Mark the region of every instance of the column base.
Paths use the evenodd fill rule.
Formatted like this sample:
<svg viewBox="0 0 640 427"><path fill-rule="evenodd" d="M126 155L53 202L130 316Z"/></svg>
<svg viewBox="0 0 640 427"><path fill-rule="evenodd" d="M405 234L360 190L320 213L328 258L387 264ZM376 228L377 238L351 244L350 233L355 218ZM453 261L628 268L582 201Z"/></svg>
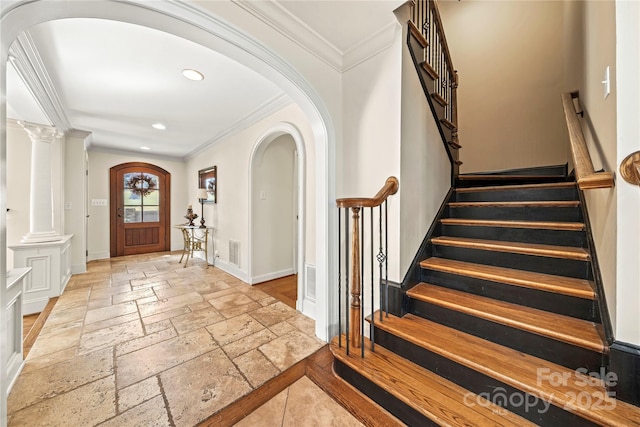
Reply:
<svg viewBox="0 0 640 427"><path fill-rule="evenodd" d="M63 236L58 233L54 231L49 232L43 232L29 233L22 237L20 243L37 243L52 242L56 241L61 240Z"/></svg>

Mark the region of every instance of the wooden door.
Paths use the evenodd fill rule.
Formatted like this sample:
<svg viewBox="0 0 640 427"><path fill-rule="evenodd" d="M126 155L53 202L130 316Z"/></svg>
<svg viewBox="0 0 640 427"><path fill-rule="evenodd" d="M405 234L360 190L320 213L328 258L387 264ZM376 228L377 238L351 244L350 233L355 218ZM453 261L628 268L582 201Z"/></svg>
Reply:
<svg viewBox="0 0 640 427"><path fill-rule="evenodd" d="M112 167L110 171L110 190L111 242L110 247L111 257L163 251L170 251L170 173L152 164L133 162Z"/></svg>

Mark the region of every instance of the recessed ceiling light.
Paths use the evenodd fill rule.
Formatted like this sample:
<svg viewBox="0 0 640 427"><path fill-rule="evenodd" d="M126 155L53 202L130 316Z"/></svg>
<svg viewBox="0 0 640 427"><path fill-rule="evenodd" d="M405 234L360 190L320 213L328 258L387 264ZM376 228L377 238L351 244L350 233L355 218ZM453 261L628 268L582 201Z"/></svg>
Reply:
<svg viewBox="0 0 640 427"><path fill-rule="evenodd" d="M140 149L143 150L150 150L150 147L145 146L141 146Z"/></svg>
<svg viewBox="0 0 640 427"><path fill-rule="evenodd" d="M190 80L196 81L200 81L204 79L204 75L200 72L196 70L192 69L183 69L182 73L184 77Z"/></svg>
<svg viewBox="0 0 640 427"><path fill-rule="evenodd" d="M154 123L156 124L152 124L152 127L158 130L166 130L166 126L164 124L160 123Z"/></svg>

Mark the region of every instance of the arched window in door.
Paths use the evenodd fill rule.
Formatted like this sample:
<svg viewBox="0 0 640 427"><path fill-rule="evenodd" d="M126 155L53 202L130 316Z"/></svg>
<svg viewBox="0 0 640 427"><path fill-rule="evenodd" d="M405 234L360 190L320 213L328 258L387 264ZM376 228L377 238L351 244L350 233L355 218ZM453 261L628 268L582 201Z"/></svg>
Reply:
<svg viewBox="0 0 640 427"><path fill-rule="evenodd" d="M133 162L115 166L110 170L111 230L111 257L117 256L137 254L170 250L170 174L160 167L150 164L138 162Z"/></svg>

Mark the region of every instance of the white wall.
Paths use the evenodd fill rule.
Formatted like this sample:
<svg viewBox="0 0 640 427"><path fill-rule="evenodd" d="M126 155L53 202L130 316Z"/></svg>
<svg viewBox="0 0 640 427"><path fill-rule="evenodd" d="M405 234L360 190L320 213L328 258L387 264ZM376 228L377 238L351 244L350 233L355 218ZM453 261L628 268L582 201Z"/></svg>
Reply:
<svg viewBox="0 0 640 427"><path fill-rule="evenodd" d="M459 71L460 85L458 90L459 122L462 166L461 173L567 163L566 140L567 134L560 98L563 86L563 1L480 1L440 1L439 6L454 66Z"/></svg>
<svg viewBox="0 0 640 427"><path fill-rule="evenodd" d="M315 182L312 178L315 174L315 150L313 132L304 113L297 106L292 104L248 128L217 143L189 159L186 166L187 183L192 178L196 183L198 170L216 165L218 184L217 192L218 203L205 205L204 212L207 225L215 226L214 245L220 256L216 261L216 265L244 280L248 280L249 218L249 181L250 171L249 167L252 151L265 132L278 123L289 123L299 130L303 140L306 154L306 217L304 218L306 231L305 263L315 264ZM229 240L240 242L240 263L239 268L229 264ZM194 184L193 188L187 186L188 198L196 203L195 195L197 188Z"/></svg>
<svg viewBox="0 0 640 427"><path fill-rule="evenodd" d="M88 132L80 131L70 131L65 138L65 162L63 211L64 215L64 234L73 234L70 254L71 270L72 274L82 273L86 271L86 256L87 244L85 223L86 219L86 185L87 181L85 173L86 140L91 137Z"/></svg>
<svg viewBox="0 0 640 427"><path fill-rule="evenodd" d="M252 247L251 266L252 283L258 283L289 275L294 273L295 219L295 207L294 193L297 187L294 181L295 151L295 143L290 135L283 135L270 142L260 158L254 160L253 166L252 205Z"/></svg>
<svg viewBox="0 0 640 427"><path fill-rule="evenodd" d="M584 111L584 117L581 121L590 154L596 170L616 171L616 109L617 87L615 78L616 74L616 29L615 2L611 1L564 2L565 38L564 91L580 90L580 102ZM585 193L591 228L603 281L607 303L614 329L618 328L617 322L621 320L617 314L616 269L616 243L617 187L609 189L588 190ZM602 80L606 66L611 66L611 94L604 99Z"/></svg>
<svg viewBox="0 0 640 427"><path fill-rule="evenodd" d="M7 208L10 209L6 216L7 225L6 236L8 246L19 243L22 237L29 232L29 220L30 204L29 200L30 188L31 153L31 141L24 129L13 120L7 120L7 162L6 166L7 186ZM7 250L7 269L14 268L12 250Z"/></svg>
<svg viewBox="0 0 640 427"><path fill-rule="evenodd" d="M385 183L387 177L394 176L400 179L400 152L401 138L400 119L402 76L402 28L398 24L390 35L390 43L388 47L374 56L343 73L343 106L344 116L343 133L344 137L339 149L338 166L341 171L337 192L339 198L352 197L373 197ZM389 254L389 279L396 281L401 277L400 266L400 202L397 193L389 199ZM400 189L405 185L401 179ZM365 247L369 244L367 239Z"/></svg>
<svg viewBox="0 0 640 427"><path fill-rule="evenodd" d="M185 222L186 206L190 204L196 205L195 192L197 188L197 173L191 181L193 189L192 199L187 198L187 193L185 189L190 188L189 181L185 179L185 165L182 161L170 160L150 156L130 154L122 154L93 150L89 150L89 188L88 192L89 206L88 211L89 215L88 224L88 260L110 258L110 209L109 202L110 196L109 171L111 167L128 162L144 162L153 164L167 170L171 175L171 224L180 224ZM182 248L182 237L179 230L171 228L171 250L177 250ZM91 206L91 199L107 199L107 206Z"/></svg>
<svg viewBox="0 0 640 427"><path fill-rule="evenodd" d="M400 270L403 278L411 264L451 185L451 165L441 137L421 85L407 47L404 45L402 60L402 109L401 128L402 134L400 192L401 205L400 210Z"/></svg>

